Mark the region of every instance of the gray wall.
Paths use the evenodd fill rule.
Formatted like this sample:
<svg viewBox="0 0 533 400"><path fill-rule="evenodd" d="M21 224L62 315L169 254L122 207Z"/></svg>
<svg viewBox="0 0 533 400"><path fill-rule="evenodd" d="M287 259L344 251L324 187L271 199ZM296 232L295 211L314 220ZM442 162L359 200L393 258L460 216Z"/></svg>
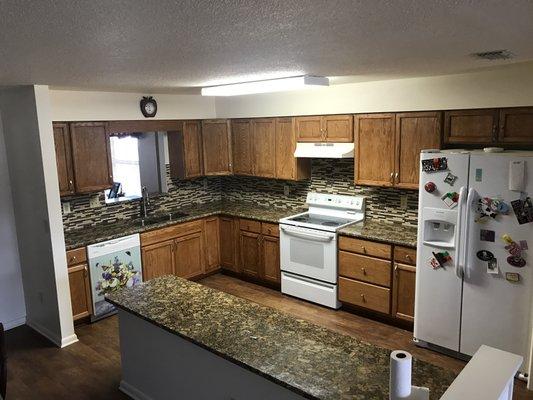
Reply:
<svg viewBox="0 0 533 400"><path fill-rule="evenodd" d="M25 305L17 242L15 221L9 176L8 171L7 158L2 127L0 118L0 222L0 257L1 261L0 266L0 320L4 325L5 329L9 329L19 325L24 324L26 315Z"/></svg>
<svg viewBox="0 0 533 400"><path fill-rule="evenodd" d="M26 86L6 89L0 91L0 106L11 187L26 309L26 319L28 324L59 346L63 346L77 340L73 328L63 232L61 224L61 216L50 109L47 87L37 86Z"/></svg>

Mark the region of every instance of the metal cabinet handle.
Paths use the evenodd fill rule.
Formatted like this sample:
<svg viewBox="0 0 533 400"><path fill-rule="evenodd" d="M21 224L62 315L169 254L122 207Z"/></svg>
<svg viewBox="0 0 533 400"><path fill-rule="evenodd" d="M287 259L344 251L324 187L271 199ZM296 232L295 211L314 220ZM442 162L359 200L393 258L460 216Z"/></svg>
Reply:
<svg viewBox="0 0 533 400"><path fill-rule="evenodd" d="M395 183L398 183L398 177L399 175L397 171L395 174L395 180L394 178Z"/></svg>
<svg viewBox="0 0 533 400"><path fill-rule="evenodd" d="M366 270L363 266L361 269L361 270L364 276L365 275L367 274L366 271Z"/></svg>
<svg viewBox="0 0 533 400"><path fill-rule="evenodd" d="M86 264L84 267L84 277L87 277L88 273L88 268Z"/></svg>
<svg viewBox="0 0 533 400"><path fill-rule="evenodd" d="M394 183L394 172L391 172L390 175L390 182L391 184Z"/></svg>
<svg viewBox="0 0 533 400"><path fill-rule="evenodd" d="M361 246L362 252L366 253L366 247L365 246Z"/></svg>
<svg viewBox="0 0 533 400"><path fill-rule="evenodd" d="M411 256L408 254L406 254L405 257L407 260L411 260Z"/></svg>
<svg viewBox="0 0 533 400"><path fill-rule="evenodd" d="M361 296L362 302L366 302L366 299L364 294L359 295Z"/></svg>

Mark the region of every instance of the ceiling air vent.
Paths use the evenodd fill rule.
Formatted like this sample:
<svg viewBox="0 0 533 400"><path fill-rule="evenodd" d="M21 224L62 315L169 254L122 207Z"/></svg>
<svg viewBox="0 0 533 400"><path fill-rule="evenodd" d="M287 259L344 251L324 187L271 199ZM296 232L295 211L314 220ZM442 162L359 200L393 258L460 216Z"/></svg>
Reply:
<svg viewBox="0 0 533 400"><path fill-rule="evenodd" d="M488 51L484 52L473 53L472 56L479 59L488 60L505 60L510 59L513 57L513 53L507 50L496 50L492 51Z"/></svg>

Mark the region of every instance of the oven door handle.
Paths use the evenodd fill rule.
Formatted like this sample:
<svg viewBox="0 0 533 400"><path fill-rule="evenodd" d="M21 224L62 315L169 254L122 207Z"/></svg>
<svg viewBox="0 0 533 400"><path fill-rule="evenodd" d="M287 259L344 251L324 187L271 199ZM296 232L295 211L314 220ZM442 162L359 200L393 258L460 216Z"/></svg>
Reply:
<svg viewBox="0 0 533 400"><path fill-rule="evenodd" d="M325 242L329 242L333 240L336 236L333 234L328 234L324 235L305 232L293 230L283 226L280 229L289 235L297 237L304 239L309 239L315 241Z"/></svg>

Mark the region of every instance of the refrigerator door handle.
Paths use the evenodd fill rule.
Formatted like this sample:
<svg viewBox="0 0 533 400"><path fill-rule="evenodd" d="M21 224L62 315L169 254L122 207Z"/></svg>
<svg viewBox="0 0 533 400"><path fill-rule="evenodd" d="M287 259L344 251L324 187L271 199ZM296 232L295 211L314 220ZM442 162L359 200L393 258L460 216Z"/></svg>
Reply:
<svg viewBox="0 0 533 400"><path fill-rule="evenodd" d="M464 239L462 240L463 246L463 250L461 256L461 262L460 266L463 271L463 276L468 277L467 264L468 260L469 246L467 245L469 236L469 228L471 221L471 217L473 205L477 197L477 193L474 188L469 188L468 195L466 205L466 211L464 220L465 224L464 235Z"/></svg>
<svg viewBox="0 0 533 400"><path fill-rule="evenodd" d="M460 262L460 257L462 253L462 243L461 239L462 235L462 225L464 209L464 204L466 199L466 195L467 191L465 186L460 188L459 196L457 221L456 225L455 246L456 255L454 264L456 276L461 280L463 276L463 269Z"/></svg>

